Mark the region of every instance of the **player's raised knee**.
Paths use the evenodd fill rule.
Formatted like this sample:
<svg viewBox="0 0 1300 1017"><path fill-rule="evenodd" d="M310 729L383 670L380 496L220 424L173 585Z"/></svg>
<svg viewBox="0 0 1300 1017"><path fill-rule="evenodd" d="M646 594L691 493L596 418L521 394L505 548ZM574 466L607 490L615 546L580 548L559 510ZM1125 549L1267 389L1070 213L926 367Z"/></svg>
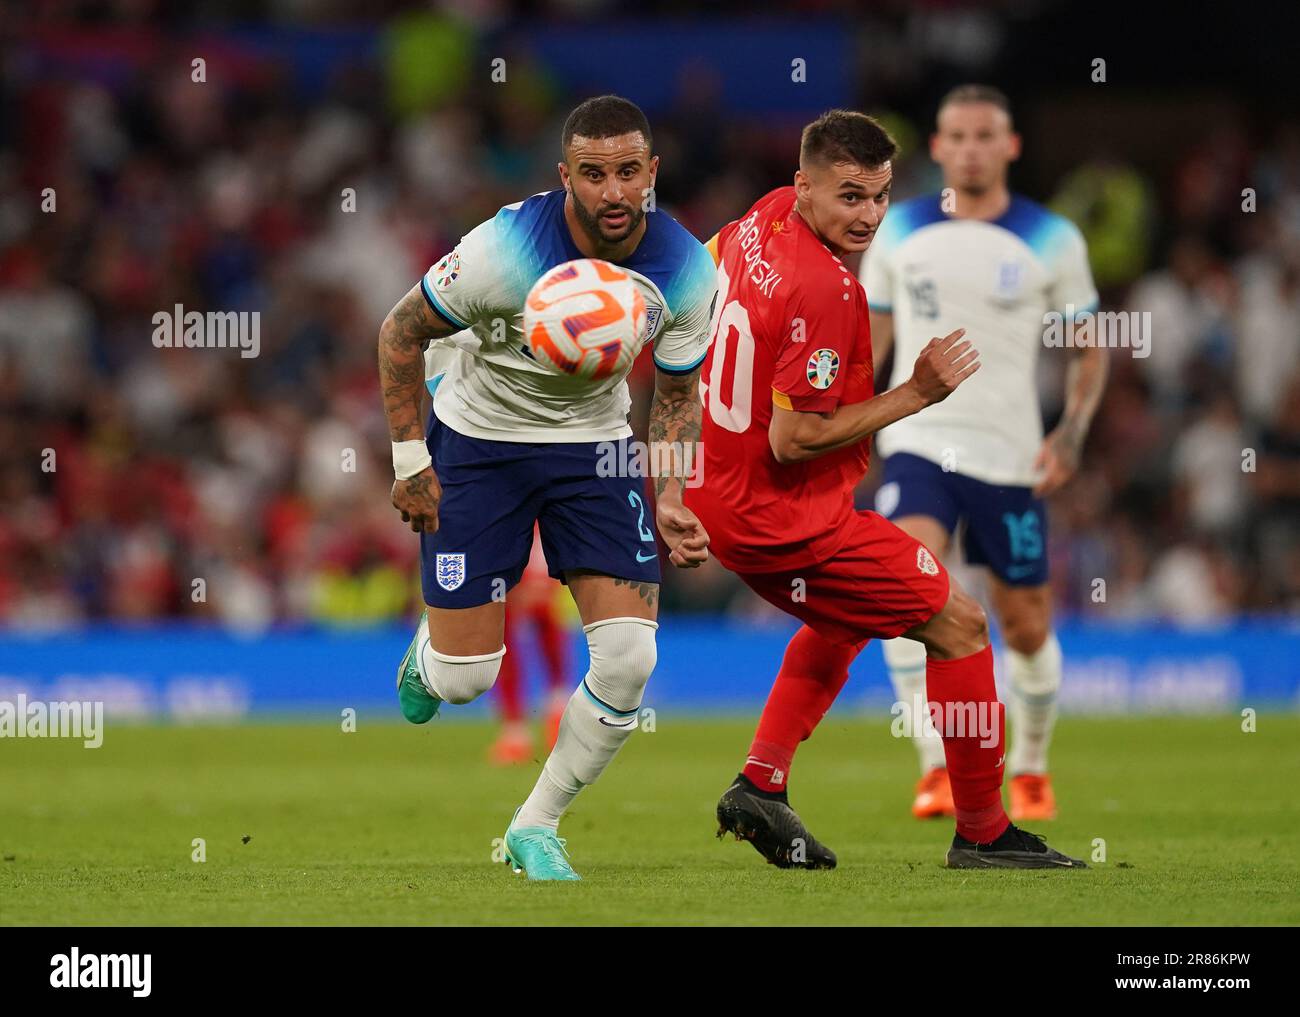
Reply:
<svg viewBox="0 0 1300 1017"><path fill-rule="evenodd" d="M1020 654L1029 655L1037 653L1047 642L1050 635L1050 628L1045 621L1012 619L1008 618L1001 622L1003 638L1008 648Z"/></svg>
<svg viewBox="0 0 1300 1017"><path fill-rule="evenodd" d="M925 628L922 637L928 648L942 656L950 658L958 658L979 652L989 643L987 618L983 609L978 602L954 584L952 592L944 608Z"/></svg>
<svg viewBox="0 0 1300 1017"><path fill-rule="evenodd" d="M432 672L430 676L433 686L446 702L458 705L470 702L491 689L495 683L506 648L502 647L493 653L465 656L455 656L440 653L430 648L426 659Z"/></svg>
<svg viewBox="0 0 1300 1017"><path fill-rule="evenodd" d="M975 599L964 592L958 591L954 598L960 630L963 636L972 643L978 644L973 652L977 652L989 643L989 635L987 617L981 605Z"/></svg>
<svg viewBox="0 0 1300 1017"><path fill-rule="evenodd" d="M590 650L590 668L587 681L592 693L616 710L631 710L639 707L643 692L657 661L656 633L657 623L648 619L629 617L620 617L595 622L584 627Z"/></svg>

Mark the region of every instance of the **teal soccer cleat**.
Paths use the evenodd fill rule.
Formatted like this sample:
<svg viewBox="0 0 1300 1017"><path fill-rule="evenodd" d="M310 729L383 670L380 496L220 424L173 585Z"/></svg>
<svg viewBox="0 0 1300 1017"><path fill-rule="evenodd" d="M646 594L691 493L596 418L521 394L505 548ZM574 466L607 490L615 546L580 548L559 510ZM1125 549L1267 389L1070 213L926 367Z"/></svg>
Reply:
<svg viewBox="0 0 1300 1017"><path fill-rule="evenodd" d="M397 689L399 701L405 719L414 724L425 724L436 715L442 703L441 699L431 694L422 680L416 661L421 639L427 639L427 610L422 615L414 637L397 671Z"/></svg>
<svg viewBox="0 0 1300 1017"><path fill-rule="evenodd" d="M504 838L505 860L515 873L525 872L529 880L581 880L580 876L571 867L565 847L566 841L558 837L554 831L544 827L514 828L514 819L521 809L517 809Z"/></svg>

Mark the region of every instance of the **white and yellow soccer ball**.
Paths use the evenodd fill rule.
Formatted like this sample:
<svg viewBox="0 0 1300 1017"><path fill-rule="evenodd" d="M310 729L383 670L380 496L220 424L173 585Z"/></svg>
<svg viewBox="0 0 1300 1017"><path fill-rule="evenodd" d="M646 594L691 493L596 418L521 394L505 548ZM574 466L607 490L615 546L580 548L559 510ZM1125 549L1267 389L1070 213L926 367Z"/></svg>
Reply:
<svg viewBox="0 0 1300 1017"><path fill-rule="evenodd" d="M600 259L576 259L552 268L532 287L526 299L523 316L524 334L533 359L556 373L592 380L625 374L639 350L646 319L645 302L631 276L621 268Z"/></svg>

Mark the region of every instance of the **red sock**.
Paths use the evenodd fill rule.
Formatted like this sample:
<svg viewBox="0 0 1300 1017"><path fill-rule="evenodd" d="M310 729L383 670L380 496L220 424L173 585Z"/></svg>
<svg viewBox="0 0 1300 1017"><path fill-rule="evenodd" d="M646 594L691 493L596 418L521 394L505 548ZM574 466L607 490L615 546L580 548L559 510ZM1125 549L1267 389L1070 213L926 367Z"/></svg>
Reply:
<svg viewBox="0 0 1300 1017"><path fill-rule="evenodd" d="M927 697L936 708L931 715L942 737L955 808L957 834L970 841L986 844L1001 835L1010 823L1002 805L1001 790L1004 768L1005 719L1003 707L997 698L994 679L992 649L986 646L982 651L953 661L927 658ZM990 744L982 744L981 725L988 731Z"/></svg>
<svg viewBox="0 0 1300 1017"><path fill-rule="evenodd" d="M832 643L805 625L792 637L762 714L742 772L761 790L778 793L784 789L795 750L800 742L807 739L830 707L848 678L848 667L863 645L847 646Z"/></svg>
<svg viewBox="0 0 1300 1017"><path fill-rule="evenodd" d="M566 631L556 617L553 609L549 603L541 603L531 614L538 643L546 668L547 689L552 691L566 687L569 680L570 670L567 660L566 643Z"/></svg>
<svg viewBox="0 0 1300 1017"><path fill-rule="evenodd" d="M495 685L502 720L507 723L521 722L523 717L520 667L517 659L518 649L518 641L507 611L505 630L505 643L507 651L501 660L497 679Z"/></svg>

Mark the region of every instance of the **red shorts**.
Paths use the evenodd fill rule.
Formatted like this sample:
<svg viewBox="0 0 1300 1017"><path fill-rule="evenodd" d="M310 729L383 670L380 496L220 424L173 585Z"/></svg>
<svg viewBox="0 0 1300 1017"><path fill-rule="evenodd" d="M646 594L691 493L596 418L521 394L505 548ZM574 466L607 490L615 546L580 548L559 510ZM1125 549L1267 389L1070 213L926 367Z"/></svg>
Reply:
<svg viewBox="0 0 1300 1017"><path fill-rule="evenodd" d="M872 638L894 638L929 620L943 608L949 598L949 576L943 565L918 541L874 511L858 511L843 524L851 533L842 548L829 560L794 569L769 573L743 572L737 575L763 599L802 621L819 634L836 643L858 645Z"/></svg>

